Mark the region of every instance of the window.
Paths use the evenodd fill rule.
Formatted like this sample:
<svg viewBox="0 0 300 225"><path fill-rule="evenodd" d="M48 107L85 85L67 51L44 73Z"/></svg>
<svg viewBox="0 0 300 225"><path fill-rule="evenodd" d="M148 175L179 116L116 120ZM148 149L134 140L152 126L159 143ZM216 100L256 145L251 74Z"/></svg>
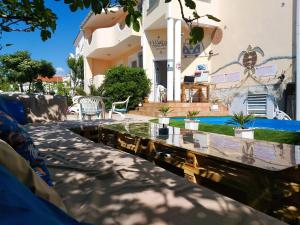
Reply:
<svg viewBox="0 0 300 225"><path fill-rule="evenodd" d="M135 60L131 62L131 67L137 67L137 61Z"/></svg>
<svg viewBox="0 0 300 225"><path fill-rule="evenodd" d="M138 55L138 66L141 68L143 68L143 55L141 51Z"/></svg>
<svg viewBox="0 0 300 225"><path fill-rule="evenodd" d="M161 0L148 0L149 2L148 1L149 5L147 12L148 10L148 14L152 12L159 4L159 1Z"/></svg>

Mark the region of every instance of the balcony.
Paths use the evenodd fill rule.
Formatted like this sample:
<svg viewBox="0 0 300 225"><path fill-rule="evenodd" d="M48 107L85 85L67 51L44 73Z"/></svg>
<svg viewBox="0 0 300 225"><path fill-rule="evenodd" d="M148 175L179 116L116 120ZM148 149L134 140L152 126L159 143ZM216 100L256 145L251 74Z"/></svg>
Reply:
<svg viewBox="0 0 300 225"><path fill-rule="evenodd" d="M130 48L135 46L140 45L141 32L136 32L131 28L128 27L124 24L120 24L118 23L112 27L96 29L92 34L89 40L89 45L86 50L85 55L89 57L100 58L106 58L113 52L111 51L117 50L117 54L121 54L126 51Z"/></svg>
<svg viewBox="0 0 300 225"><path fill-rule="evenodd" d="M159 29L166 27L166 20L168 13L168 4L163 0L146 0L145 2L144 0L143 15L143 24L144 30Z"/></svg>
<svg viewBox="0 0 300 225"><path fill-rule="evenodd" d="M162 29L167 27L167 18L182 19L180 8L178 1L172 1L166 4L164 0L144 0L143 22L144 30ZM201 15L211 14L218 17L217 5L218 1L216 0L199 0L195 1L198 14ZM218 26L218 23L205 17L198 20L200 21L194 21L199 25L207 27L214 27ZM193 10L191 10L183 4L184 11L186 18L193 17Z"/></svg>

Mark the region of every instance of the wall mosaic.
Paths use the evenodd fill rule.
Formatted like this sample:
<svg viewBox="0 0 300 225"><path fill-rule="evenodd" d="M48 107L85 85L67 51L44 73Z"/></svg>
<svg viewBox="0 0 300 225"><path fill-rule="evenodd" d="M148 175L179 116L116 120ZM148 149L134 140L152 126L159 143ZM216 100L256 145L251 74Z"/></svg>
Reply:
<svg viewBox="0 0 300 225"><path fill-rule="evenodd" d="M203 44L202 42L199 42L195 45L191 45L187 43L184 43L182 48L182 52L184 57L196 57L200 55L201 53L201 48L203 52L204 49Z"/></svg>

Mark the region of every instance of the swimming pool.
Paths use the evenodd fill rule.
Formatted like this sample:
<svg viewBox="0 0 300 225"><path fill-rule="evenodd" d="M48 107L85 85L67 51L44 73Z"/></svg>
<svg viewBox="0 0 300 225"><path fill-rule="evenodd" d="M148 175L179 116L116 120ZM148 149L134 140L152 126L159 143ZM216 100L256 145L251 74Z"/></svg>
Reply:
<svg viewBox="0 0 300 225"><path fill-rule="evenodd" d="M258 128L263 129L267 129L278 130L296 132L300 132L300 121L292 120L277 120L271 119L257 118L247 124L246 127ZM200 117L193 119L200 122L201 123L213 124L224 125L226 124L226 122L230 121L231 117ZM186 118L172 118L172 120L181 121L182 121Z"/></svg>

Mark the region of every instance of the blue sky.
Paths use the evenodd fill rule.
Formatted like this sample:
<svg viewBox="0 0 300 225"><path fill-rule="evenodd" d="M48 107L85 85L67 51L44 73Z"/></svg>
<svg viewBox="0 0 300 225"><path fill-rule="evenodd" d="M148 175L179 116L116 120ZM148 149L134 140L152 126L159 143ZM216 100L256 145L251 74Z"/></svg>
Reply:
<svg viewBox="0 0 300 225"><path fill-rule="evenodd" d="M8 33L3 33L2 38L0 41L3 44L10 43L14 44L9 47L5 47L1 50L0 54L12 53L18 50L27 50L31 53L31 57L38 60L40 59L44 59L52 62L54 67L57 68L57 73L60 75L64 75L69 71L68 67L66 63L66 59L70 53L74 51L73 43L80 28L80 25L82 21L87 14L89 10L80 10L76 12L71 12L68 6L61 1L57 2L53 0L46 0L46 5L54 11L58 18L57 23L57 28L51 39L43 42L40 37L39 31L32 33L22 33L18 32Z"/></svg>

